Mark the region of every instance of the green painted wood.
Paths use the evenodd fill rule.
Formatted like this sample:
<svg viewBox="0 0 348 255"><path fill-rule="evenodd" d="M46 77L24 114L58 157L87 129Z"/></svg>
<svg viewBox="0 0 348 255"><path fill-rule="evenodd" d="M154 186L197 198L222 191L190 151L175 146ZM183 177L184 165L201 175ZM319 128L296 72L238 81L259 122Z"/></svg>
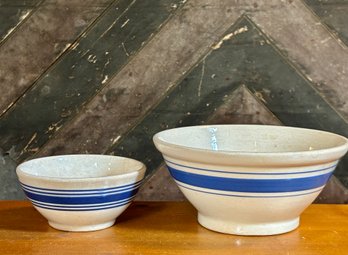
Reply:
<svg viewBox="0 0 348 255"><path fill-rule="evenodd" d="M0 120L0 146L6 152L10 151L13 158L21 160L33 154L67 121L79 112L80 108L97 93L102 87L106 85L107 81L125 65L131 56L135 54L152 36L174 11L173 5L178 5L180 0L166 0L162 1L152 0L145 1L135 0L120 0L111 6L94 26L82 36L60 60L47 72L35 84Z"/></svg>
<svg viewBox="0 0 348 255"><path fill-rule="evenodd" d="M0 10L5 8L5 13L0 15L0 27L8 24L15 20L6 19L11 14L11 10L19 9L17 15L22 21L12 28L13 32L1 42L0 49L0 116L9 108L24 91L28 89L33 83L70 45L103 11L111 2L111 0L84 0L83 7L79 0L48 0L37 2L37 7L32 5L36 2L30 0L24 1L16 0L0 1ZM14 150L3 151L0 147L0 199L23 199L24 195L19 186L15 172L17 164ZM29 13L19 11L28 6L35 8ZM20 127L20 123L14 127L16 128Z"/></svg>
<svg viewBox="0 0 348 255"><path fill-rule="evenodd" d="M301 75L270 41L248 18L244 18L231 27L220 42L215 45L210 53L202 59L198 65L170 92L163 99L143 120L114 146L110 148L108 152L117 155L128 156L142 161L148 165L148 177L157 168L162 161L161 155L155 148L152 141L152 137L155 133L168 128L191 125L205 124L207 119L211 118L218 107L224 104L224 98L228 98L235 89L242 85L246 86L262 102L271 110L280 121L286 125L327 130L348 136L348 125L324 99L313 88L310 82ZM347 156L336 172L336 176L343 180L347 175L348 160Z"/></svg>
<svg viewBox="0 0 348 255"><path fill-rule="evenodd" d="M214 113L207 119L206 123L235 124L251 124L274 125L283 125L265 105L261 101L257 96L252 93L246 86L243 85L237 88L232 94L223 96L222 104L218 107L214 109Z"/></svg>
<svg viewBox="0 0 348 255"><path fill-rule="evenodd" d="M330 29L334 31L343 42L348 46L348 0L305 0L305 3L320 17L321 21L325 23Z"/></svg>
<svg viewBox="0 0 348 255"><path fill-rule="evenodd" d="M13 32L18 25L23 22L26 17L28 17L35 7L39 4L41 0L16 0L10 1L6 0L0 0L0 43Z"/></svg>
<svg viewBox="0 0 348 255"><path fill-rule="evenodd" d="M0 115L8 111L20 96L27 91L40 76L46 70L56 61L75 40L103 11L114 0L85 0L82 6L79 0L44 0L26 19L26 21L16 28L16 32L1 43L0 52L0 90Z"/></svg>
<svg viewBox="0 0 348 255"><path fill-rule="evenodd" d="M15 200L22 199L26 198L19 184L15 170L17 163L7 154L3 155L2 151L0 149L0 200Z"/></svg>
<svg viewBox="0 0 348 255"><path fill-rule="evenodd" d="M110 81L79 113L76 117L67 123L36 153L35 157L73 153L103 153L126 132L143 118L150 109L160 101L162 97L197 61L203 55L209 50L211 45L241 16L237 6L231 7L232 1L215 1L207 8L206 1L196 0L190 0L171 17L153 37ZM173 4L173 8L181 6Z"/></svg>

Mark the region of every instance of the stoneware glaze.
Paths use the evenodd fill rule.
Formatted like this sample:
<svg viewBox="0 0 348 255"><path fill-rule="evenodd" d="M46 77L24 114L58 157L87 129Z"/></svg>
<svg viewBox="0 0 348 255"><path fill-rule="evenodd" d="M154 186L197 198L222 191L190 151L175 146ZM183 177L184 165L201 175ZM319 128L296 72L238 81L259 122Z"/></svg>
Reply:
<svg viewBox="0 0 348 255"><path fill-rule="evenodd" d="M162 153L169 170L182 192L198 211L198 220L201 225L212 230L225 233L241 235L270 235L283 233L295 229L299 224L299 217L306 207L311 204L323 188L334 170L340 158L347 152L348 143L346 138L329 132L289 127L250 125L218 125L214 126L201 126L177 128L159 132L154 137L154 142L158 150Z"/></svg>
<svg viewBox="0 0 348 255"><path fill-rule="evenodd" d="M128 206L136 194L145 174L145 165L135 160L121 157L102 155L65 155L40 158L28 161L19 165L16 170L19 180L26 195L35 207L48 221L51 226L57 229L68 231L90 231L102 229L112 226L117 218Z"/></svg>

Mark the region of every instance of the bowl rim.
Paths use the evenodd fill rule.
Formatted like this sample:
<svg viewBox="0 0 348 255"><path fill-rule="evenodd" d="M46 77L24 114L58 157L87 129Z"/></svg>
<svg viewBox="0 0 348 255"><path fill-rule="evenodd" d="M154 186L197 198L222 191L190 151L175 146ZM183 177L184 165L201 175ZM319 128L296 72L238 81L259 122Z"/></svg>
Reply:
<svg viewBox="0 0 348 255"><path fill-rule="evenodd" d="M140 174L145 173L146 167L144 163L140 161L131 158L119 156L99 154L66 154L62 155L58 155L41 157L28 160L19 164L16 168L16 172L19 177L27 177L38 180L43 180L59 182L64 182L68 183L77 182L81 182L102 181L112 179L116 179L125 178ZM130 172L121 174L105 176L90 177L68 178L53 177L41 175L36 175L26 172L21 169L23 166L29 162L54 159L60 157L86 157L107 158L122 159L135 162L139 164L138 168Z"/></svg>
<svg viewBox="0 0 348 255"><path fill-rule="evenodd" d="M284 165L286 162L289 166L301 164L303 165L316 163L320 163L337 160L347 152L348 148L348 139L341 135L326 131L314 129L288 126L249 124L213 124L209 125L204 125L188 126L173 128L161 131L157 133L153 136L153 141L156 147L164 156L168 156L187 161L193 161L199 163L209 163L221 165L239 165L254 166L264 163L265 159L272 159L273 162L268 162L267 165ZM333 135L341 139L342 139L342 144L337 146L326 148L303 151L254 152L242 151L234 151L220 150L216 151L202 148L197 148L173 143L160 139L161 135L167 132L172 132L176 130L192 128L207 128L222 127L220 126L241 128L251 126L256 128L258 127L278 129L290 129L304 130L307 132L319 133L329 135ZM320 160L319 157L313 157L313 155L319 155L323 156ZM182 151L191 151L190 155L187 153L182 153ZM234 162L238 156L239 163ZM254 162L250 162L250 158L256 161Z"/></svg>

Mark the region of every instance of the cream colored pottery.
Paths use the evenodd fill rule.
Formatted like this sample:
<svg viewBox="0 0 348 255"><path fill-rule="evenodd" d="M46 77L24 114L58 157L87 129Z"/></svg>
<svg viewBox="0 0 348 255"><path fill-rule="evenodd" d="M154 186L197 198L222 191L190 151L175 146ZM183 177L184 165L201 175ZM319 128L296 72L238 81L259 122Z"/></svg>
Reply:
<svg viewBox="0 0 348 255"><path fill-rule="evenodd" d="M339 160L348 151L348 143L345 137L328 132L299 128L275 126L253 125L214 125L212 126L198 126L178 128L163 131L155 135L153 139L158 150L162 153L169 170L182 192L198 211L198 221L202 226L215 231L232 234L243 235L270 235L283 233L295 229L299 224L299 217L306 207L311 204L321 191L332 174Z"/></svg>
<svg viewBox="0 0 348 255"><path fill-rule="evenodd" d="M112 226L117 218L128 206L136 194L143 179L145 172L145 165L135 160L121 157L102 155L63 155L34 159L21 164L18 166L16 171L20 182L25 193L36 209L46 218L51 226L57 229L68 231L90 231L102 229Z"/></svg>

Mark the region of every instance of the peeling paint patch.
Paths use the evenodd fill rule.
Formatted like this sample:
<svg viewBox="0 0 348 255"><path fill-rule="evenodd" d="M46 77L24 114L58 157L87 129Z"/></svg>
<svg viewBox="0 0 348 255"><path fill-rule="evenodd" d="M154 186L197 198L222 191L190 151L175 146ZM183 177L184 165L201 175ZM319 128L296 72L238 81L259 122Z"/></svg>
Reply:
<svg viewBox="0 0 348 255"><path fill-rule="evenodd" d="M4 39L8 37L15 29L17 27L12 27L14 28L9 29L3 38Z"/></svg>
<svg viewBox="0 0 348 255"><path fill-rule="evenodd" d="M63 49L62 52L66 51L71 45L70 43L67 43Z"/></svg>
<svg viewBox="0 0 348 255"><path fill-rule="evenodd" d="M332 37L328 37L320 41L321 44L323 44L330 40L331 38Z"/></svg>
<svg viewBox="0 0 348 255"><path fill-rule="evenodd" d="M129 53L128 53L126 48L124 42L122 42L122 46L124 51L127 56L129 56Z"/></svg>
<svg viewBox="0 0 348 255"><path fill-rule="evenodd" d="M117 19L115 19L112 23L104 32L98 39L97 41L101 38L105 36L115 25L123 15L124 14L135 4L136 0L133 0L128 6Z"/></svg>
<svg viewBox="0 0 348 255"><path fill-rule="evenodd" d="M214 50L219 49L224 42L225 41L229 40L234 36L238 34L240 34L248 31L248 27L246 26L244 26L240 28L233 32L228 34L222 38L219 42L212 46L213 51Z"/></svg>
<svg viewBox="0 0 348 255"><path fill-rule="evenodd" d="M74 44L73 42L71 49L74 50L79 46L79 42L75 42Z"/></svg>
<svg viewBox="0 0 348 255"><path fill-rule="evenodd" d="M264 103L267 104L267 102L264 97L262 91L254 91L254 95L260 100Z"/></svg>
<svg viewBox="0 0 348 255"><path fill-rule="evenodd" d="M121 135L117 136L116 138L112 139L109 140L112 142L112 145L116 144L117 142L121 137Z"/></svg>
<svg viewBox="0 0 348 255"><path fill-rule="evenodd" d="M97 56L92 54L91 54L87 57L87 61L91 63L96 63L97 59Z"/></svg>
<svg viewBox="0 0 348 255"><path fill-rule="evenodd" d="M37 132L35 132L26 145L23 149L20 155L21 155L26 152L30 151L32 150L28 150L29 146L30 146L37 136Z"/></svg>
<svg viewBox="0 0 348 255"><path fill-rule="evenodd" d="M105 69L108 64L110 64L110 59L108 59L104 65L103 71Z"/></svg>
<svg viewBox="0 0 348 255"><path fill-rule="evenodd" d="M26 11L22 11L22 13L19 18L19 22L18 22L17 26L14 27L8 30L4 36L3 39L7 38L19 25L26 17L30 14L31 10L24 10Z"/></svg>
<svg viewBox="0 0 348 255"><path fill-rule="evenodd" d="M105 76L101 83L104 84L106 83L108 79L108 75L105 75Z"/></svg>
<svg viewBox="0 0 348 255"><path fill-rule="evenodd" d="M60 129L62 125L58 125L61 123L61 120L57 122L50 125L45 133L47 134L53 131L54 132Z"/></svg>
<svg viewBox="0 0 348 255"><path fill-rule="evenodd" d="M202 68L200 80L198 87L198 91L197 96L199 97L201 96L201 92L203 80L205 71L205 58L202 63Z"/></svg>
<svg viewBox="0 0 348 255"><path fill-rule="evenodd" d="M130 19L127 19L121 26L122 29L125 25L126 26Z"/></svg>
<svg viewBox="0 0 348 255"><path fill-rule="evenodd" d="M29 15L31 11L27 10L28 11L23 11L19 19L21 21L22 21Z"/></svg>

